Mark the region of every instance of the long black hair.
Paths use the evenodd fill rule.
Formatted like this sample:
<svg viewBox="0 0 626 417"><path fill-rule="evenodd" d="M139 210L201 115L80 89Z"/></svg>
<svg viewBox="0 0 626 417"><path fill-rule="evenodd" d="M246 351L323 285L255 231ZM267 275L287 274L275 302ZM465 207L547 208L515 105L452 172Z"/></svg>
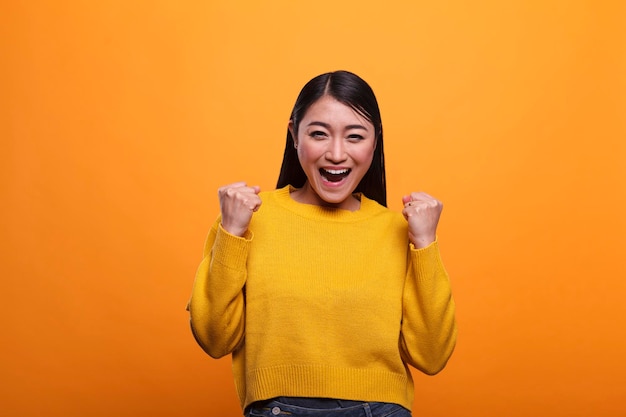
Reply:
<svg viewBox="0 0 626 417"><path fill-rule="evenodd" d="M354 191L358 192L386 207L386 184L383 145L383 136L382 125L379 107L373 89L362 79L349 71L336 71L319 75L308 82L301 91L293 108L290 119L292 123L294 134L297 134L300 123L310 106L323 96L327 95L357 111L360 115L373 124L375 130L376 146L370 167ZM299 188L303 186L307 179L306 175L300 164L294 144L294 140L288 128L283 160L276 188L282 188L289 185Z"/></svg>

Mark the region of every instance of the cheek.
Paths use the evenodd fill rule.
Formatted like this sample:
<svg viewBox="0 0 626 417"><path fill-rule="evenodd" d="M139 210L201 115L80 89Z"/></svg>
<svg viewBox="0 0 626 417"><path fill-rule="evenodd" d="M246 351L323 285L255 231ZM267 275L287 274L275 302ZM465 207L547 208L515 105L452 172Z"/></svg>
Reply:
<svg viewBox="0 0 626 417"><path fill-rule="evenodd" d="M323 154L323 151L317 147L309 143L301 141L297 149L297 156L302 166L308 163L312 163L316 161L320 157L320 153Z"/></svg>
<svg viewBox="0 0 626 417"><path fill-rule="evenodd" d="M304 146L301 145L303 144L300 144L297 149L297 156L301 163L305 161L307 158L307 152Z"/></svg>
<svg viewBox="0 0 626 417"><path fill-rule="evenodd" d="M299 146L297 149L297 156L300 164L304 171L307 172L309 167L312 163L312 159L310 154L310 150L305 146Z"/></svg>
<svg viewBox="0 0 626 417"><path fill-rule="evenodd" d="M367 149L362 149L359 153L357 157L358 158L360 163L367 166L368 169L373 159L375 149L373 148L368 147Z"/></svg>

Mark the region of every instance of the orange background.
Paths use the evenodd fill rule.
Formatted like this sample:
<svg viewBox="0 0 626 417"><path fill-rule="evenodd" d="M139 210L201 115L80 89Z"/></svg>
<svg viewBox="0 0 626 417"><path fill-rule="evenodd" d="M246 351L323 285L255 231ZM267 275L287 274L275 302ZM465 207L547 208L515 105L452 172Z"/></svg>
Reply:
<svg viewBox="0 0 626 417"><path fill-rule="evenodd" d="M278 175L289 113L302 84L321 72L346 68L363 76L378 94L385 128L390 207L398 211L403 193L422 189L445 201L439 233L444 260L453 280L460 331L457 349L445 371L433 378L416 374L415 416L626 416L626 331L625 203L626 189L626 8L621 1L368 2L323 0L314 2L143 1L51 1L5 2L0 6L0 137L2 281L1 302L2 414L9 416L199 416L240 415L227 358L213 361L194 344L184 309L207 231L218 213L217 186L242 179L271 190Z"/></svg>

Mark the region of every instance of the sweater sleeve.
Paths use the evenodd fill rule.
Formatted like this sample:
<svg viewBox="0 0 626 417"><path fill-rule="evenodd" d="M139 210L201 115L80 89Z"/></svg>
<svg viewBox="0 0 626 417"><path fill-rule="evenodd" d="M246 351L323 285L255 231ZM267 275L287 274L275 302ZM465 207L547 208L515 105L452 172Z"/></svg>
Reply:
<svg viewBox="0 0 626 417"><path fill-rule="evenodd" d="M188 307L192 332L196 340L203 350L212 357L217 358L224 356L232 352L240 344L244 337L245 325L245 311L244 288L247 276L246 263L253 234L249 232L243 237L238 237L230 234L222 228L218 219L210 231L205 244L203 259L198 267Z"/></svg>
<svg viewBox="0 0 626 417"><path fill-rule="evenodd" d="M455 318L455 305L452 296L449 278L441 260L437 242L421 249L416 249L411 245L409 251L409 263L403 297L403 314L401 330L400 346L403 357L410 364L426 374L433 375L439 372L444 368L454 349L456 342L457 330Z"/></svg>

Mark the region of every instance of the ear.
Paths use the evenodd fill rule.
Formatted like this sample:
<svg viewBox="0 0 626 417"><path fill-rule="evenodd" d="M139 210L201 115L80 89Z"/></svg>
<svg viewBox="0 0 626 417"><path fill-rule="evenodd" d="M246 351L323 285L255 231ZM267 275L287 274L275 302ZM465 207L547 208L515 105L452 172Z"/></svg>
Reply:
<svg viewBox="0 0 626 417"><path fill-rule="evenodd" d="M291 135L292 139L294 143L294 146L297 150L298 145L298 141L297 136L295 132L293 120L289 120L288 127L288 129Z"/></svg>

